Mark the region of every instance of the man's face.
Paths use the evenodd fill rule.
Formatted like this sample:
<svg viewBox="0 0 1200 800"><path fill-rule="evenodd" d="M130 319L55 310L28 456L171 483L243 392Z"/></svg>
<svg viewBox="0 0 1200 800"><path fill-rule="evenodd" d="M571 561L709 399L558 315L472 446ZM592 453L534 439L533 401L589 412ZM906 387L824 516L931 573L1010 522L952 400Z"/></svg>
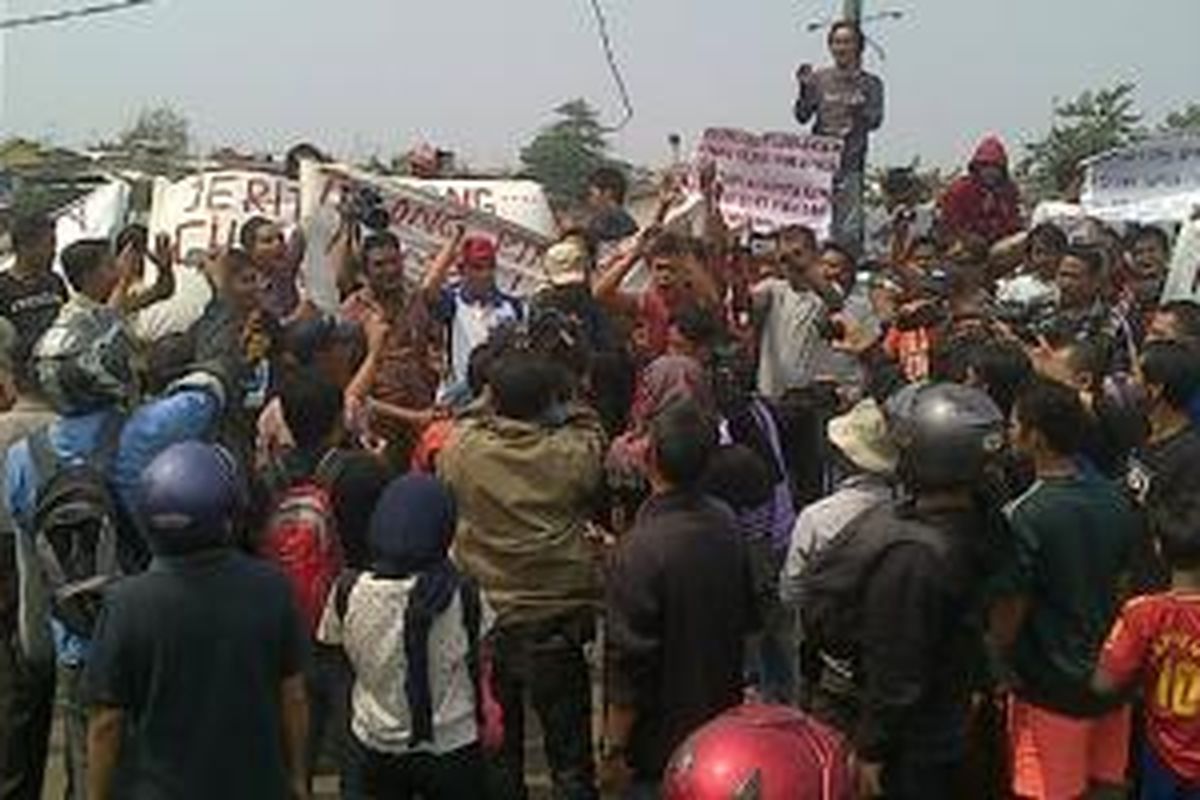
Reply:
<svg viewBox="0 0 1200 800"><path fill-rule="evenodd" d="M853 276L854 264L844 253L834 250L825 250L822 254L820 259L822 280L830 285L845 286Z"/></svg>
<svg viewBox="0 0 1200 800"><path fill-rule="evenodd" d="M1014 451L1020 455L1032 457L1036 448L1036 437L1034 431L1023 424L1014 409L1009 422L1009 440Z"/></svg>
<svg viewBox="0 0 1200 800"><path fill-rule="evenodd" d="M365 255L365 265L368 282L374 292L383 295L392 295L403 290L404 272L404 260L401 250L396 246L390 244L371 248Z"/></svg>
<svg viewBox="0 0 1200 800"><path fill-rule="evenodd" d="M845 69L856 67L860 58L857 38L854 32L846 27L842 27L835 31L830 38L829 45L830 52L836 66Z"/></svg>
<svg viewBox="0 0 1200 800"><path fill-rule="evenodd" d="M607 208L609 204L609 196L607 192L596 186L592 185L587 188L587 204L592 210L597 211L603 210Z"/></svg>
<svg viewBox="0 0 1200 800"><path fill-rule="evenodd" d="M470 293L477 296L486 294L494 290L496 266L494 260L470 260L463 263L461 269L464 285Z"/></svg>
<svg viewBox="0 0 1200 800"><path fill-rule="evenodd" d="M1068 255L1060 261L1056 281L1062 307L1067 308L1080 308L1090 305L1095 299L1099 288L1097 278L1092 274L1088 265L1082 260Z"/></svg>
<svg viewBox="0 0 1200 800"><path fill-rule="evenodd" d="M1030 244L1029 259L1029 266L1035 274L1047 279L1054 279L1061 259L1061 254L1056 247L1048 245L1044 240L1036 239Z"/></svg>
<svg viewBox="0 0 1200 800"><path fill-rule="evenodd" d="M1167 266L1168 254L1157 237L1143 236L1134 243L1131 253L1131 260L1135 273L1140 279L1149 280L1157 280L1165 274Z"/></svg>
<svg viewBox="0 0 1200 800"><path fill-rule="evenodd" d="M999 187L1005 182L1005 170L998 165L992 164L986 164L976 167L976 174L979 180L986 186L994 189Z"/></svg>
<svg viewBox="0 0 1200 800"><path fill-rule="evenodd" d="M938 255L936 247L931 243L922 243L915 247L912 251L910 259L912 266L922 271L929 271L937 265Z"/></svg>
<svg viewBox="0 0 1200 800"><path fill-rule="evenodd" d="M670 293L677 284L677 260L675 256L667 255L658 255L651 260L651 266L654 288L661 293Z"/></svg>
<svg viewBox="0 0 1200 800"><path fill-rule="evenodd" d="M260 272L251 266L236 271L230 276L227 286L229 301L235 308L244 313L248 313L258 308L260 303L264 280Z"/></svg>
<svg viewBox="0 0 1200 800"><path fill-rule="evenodd" d="M256 264L269 268L274 268L286 261L286 246L282 232L278 226L272 223L259 227L255 233L250 254L251 258Z"/></svg>

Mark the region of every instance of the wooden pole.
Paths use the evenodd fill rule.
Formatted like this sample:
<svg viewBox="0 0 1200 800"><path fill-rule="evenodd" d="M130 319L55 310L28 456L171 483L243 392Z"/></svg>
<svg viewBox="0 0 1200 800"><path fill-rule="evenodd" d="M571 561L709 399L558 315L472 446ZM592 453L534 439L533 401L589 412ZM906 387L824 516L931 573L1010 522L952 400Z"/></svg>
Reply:
<svg viewBox="0 0 1200 800"><path fill-rule="evenodd" d="M842 19L857 22L861 21L863 14L863 0L843 0L843 6Z"/></svg>

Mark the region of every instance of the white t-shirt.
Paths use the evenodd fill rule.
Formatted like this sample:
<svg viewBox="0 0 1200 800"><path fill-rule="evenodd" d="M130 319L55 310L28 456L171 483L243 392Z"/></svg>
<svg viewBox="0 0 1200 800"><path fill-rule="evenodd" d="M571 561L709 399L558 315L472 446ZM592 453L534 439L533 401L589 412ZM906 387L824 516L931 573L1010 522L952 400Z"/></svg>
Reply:
<svg viewBox="0 0 1200 800"><path fill-rule="evenodd" d="M785 279L769 278L754 286L753 293L756 298L765 298L768 307L762 330L758 382L759 393L767 399L778 399L789 389L802 387L812 382L816 376L823 342L819 335L818 323L825 311L825 305L818 295L810 291L798 292Z"/></svg>
<svg viewBox="0 0 1200 800"><path fill-rule="evenodd" d="M336 607L336 592L332 592L317 632L319 642L344 648L355 676L352 698L352 732L370 750L387 754L402 754L414 751L410 746L410 716L405 689L406 661L403 623L409 595L415 585L415 579L383 579L366 572L357 579L347 599L345 619L339 619ZM422 744L417 750L442 755L470 745L478 740L475 704L475 692L468 666L468 636L463 620L461 597L457 595L430 628L428 670L433 712L433 741ZM482 598L480 637L490 628L496 615Z"/></svg>

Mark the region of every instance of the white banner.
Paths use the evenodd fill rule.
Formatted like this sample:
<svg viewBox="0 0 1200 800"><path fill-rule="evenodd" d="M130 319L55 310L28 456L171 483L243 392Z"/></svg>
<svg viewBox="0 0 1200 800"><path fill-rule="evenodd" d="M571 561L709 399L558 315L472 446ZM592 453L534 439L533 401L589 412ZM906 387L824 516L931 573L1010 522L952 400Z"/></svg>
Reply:
<svg viewBox="0 0 1200 800"><path fill-rule="evenodd" d="M1181 136L1148 141L1102 155L1088 162L1082 203L1088 214L1106 221L1144 223L1182 222L1190 218L1195 208L1200 207L1200 137Z"/></svg>
<svg viewBox="0 0 1200 800"><path fill-rule="evenodd" d="M724 190L721 203L722 211L730 227L738 227L748 222L754 230L768 231L789 225L804 225L811 228L822 238L828 235L832 217L832 196L833 178L840 165L842 144L838 139L805 134L777 133L756 134L736 129L707 129L697 149L697 164L716 163L719 180Z"/></svg>
<svg viewBox="0 0 1200 800"><path fill-rule="evenodd" d="M267 217L287 229L297 227L300 218L299 183L282 176L261 172L228 170L201 173L173 182L160 178L155 180L149 226L152 243L157 234L165 232L171 236L178 261L196 257L197 253L237 245L241 226L255 216ZM202 315L212 296L211 286L201 270L176 265L176 291L171 298L138 314L133 324L135 332L144 340L155 340L167 335L185 331ZM155 265L147 261L145 280L148 286L156 279Z"/></svg>
<svg viewBox="0 0 1200 800"><path fill-rule="evenodd" d="M1176 239L1167 279L1164 289L1162 301L1185 300L1200 302L1200 220L1193 220L1183 225Z"/></svg>
<svg viewBox="0 0 1200 800"><path fill-rule="evenodd" d="M196 249L207 251L215 247L229 247L237 244L241 225L253 217L260 216L270 219L289 229L298 225L300 218L300 193L298 183L285 177L268 173L245 171L216 171L197 174L173 183L161 178L155 180L150 225L151 235L166 231L176 244L181 259Z"/></svg>
<svg viewBox="0 0 1200 800"><path fill-rule="evenodd" d="M54 268L62 276L62 270L59 258L67 246L82 239L93 238L111 239L121 230L126 221L131 188L125 181L114 180L99 187L55 214L56 252ZM0 264L0 269L10 268L12 257Z"/></svg>
<svg viewBox="0 0 1200 800"><path fill-rule="evenodd" d="M469 235L482 235L494 240L498 250L498 284L503 291L526 297L541 288L543 281L540 265L541 255L550 243L549 237L507 221L495 215L474 210L430 192L407 185L404 180L373 175L345 166L304 162L301 171L301 197L307 240L305 274L310 298L320 307L331 311L336 304L335 276L331 274L327 252L338 226L338 212L344 193L368 186L379 192L391 221L390 230L399 237L405 249L410 281L419 281L427 265L460 224L465 225Z"/></svg>
<svg viewBox="0 0 1200 800"><path fill-rule="evenodd" d="M491 214L549 238L554 238L556 234L556 223L543 187L534 180L448 179L430 180L404 177L396 180L412 187L434 192L469 208Z"/></svg>

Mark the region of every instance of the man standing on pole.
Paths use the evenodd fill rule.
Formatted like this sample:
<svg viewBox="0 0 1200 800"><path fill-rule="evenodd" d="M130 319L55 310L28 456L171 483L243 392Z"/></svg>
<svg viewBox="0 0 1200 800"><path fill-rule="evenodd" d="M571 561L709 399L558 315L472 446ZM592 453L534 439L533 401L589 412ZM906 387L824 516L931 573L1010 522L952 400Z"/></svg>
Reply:
<svg viewBox="0 0 1200 800"><path fill-rule="evenodd" d="M862 70L862 59L866 41L858 23L852 18L835 23L830 30L827 42L834 62L833 66L814 70L810 64L801 65L797 72L799 94L794 109L796 120L805 125L815 116L813 133L843 140L842 163L834 182L832 237L858 257L862 251L864 217L862 200L865 164L869 134L882 126L884 111L884 89L881 79Z"/></svg>

